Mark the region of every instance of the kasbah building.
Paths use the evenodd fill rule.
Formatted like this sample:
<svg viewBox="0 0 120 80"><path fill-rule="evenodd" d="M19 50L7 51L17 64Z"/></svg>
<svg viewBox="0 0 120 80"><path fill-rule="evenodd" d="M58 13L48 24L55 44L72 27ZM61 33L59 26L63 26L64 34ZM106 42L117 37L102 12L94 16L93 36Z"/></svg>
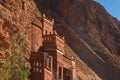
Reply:
<svg viewBox="0 0 120 80"><path fill-rule="evenodd" d="M31 72L30 79L33 80L76 80L76 68L75 60L71 57L66 56L65 54L65 50L64 46L65 42L64 38L63 38L57 34L55 30L53 30L54 21L49 19L44 15L43 15L42 19L39 24L37 22L39 21L35 20L33 21L32 26L33 24L32 31L32 41L33 39L32 50L34 51L32 51L30 60L32 69L31 68Z"/></svg>

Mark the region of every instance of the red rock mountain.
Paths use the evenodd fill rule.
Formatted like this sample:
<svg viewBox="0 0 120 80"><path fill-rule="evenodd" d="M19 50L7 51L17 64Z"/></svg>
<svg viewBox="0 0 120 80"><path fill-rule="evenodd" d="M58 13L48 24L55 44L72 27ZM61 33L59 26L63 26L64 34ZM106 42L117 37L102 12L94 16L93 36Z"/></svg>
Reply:
<svg viewBox="0 0 120 80"><path fill-rule="evenodd" d="M7 53L8 49L10 45L8 39L9 41L8 37L9 39L13 33L18 33L19 35L18 39L24 38L25 46L24 50L25 49L24 55L27 59L28 58L30 57L31 45L32 44L30 35L31 35L29 29L31 26L31 22L36 20L37 19L38 21L38 17L41 17L41 13L45 13L48 18L54 19L55 23L54 25L54 29L56 29L57 33L65 37L66 43L69 45L68 50L72 52L73 51L69 50L70 48L76 53L78 57L80 57L77 74L78 76L78 80L120 80L120 48L120 23L117 19L113 17L98 3L92 0L0 0L0 61L1 59L1 54Z"/></svg>
<svg viewBox="0 0 120 80"><path fill-rule="evenodd" d="M65 37L67 43L77 54L95 73L104 80L120 80L120 36L120 23L117 19L113 17L105 10L103 6L102 6L98 3L92 0L35 0L37 6L41 12L46 14L49 18L53 18L55 19L55 23L54 27L60 35Z"/></svg>

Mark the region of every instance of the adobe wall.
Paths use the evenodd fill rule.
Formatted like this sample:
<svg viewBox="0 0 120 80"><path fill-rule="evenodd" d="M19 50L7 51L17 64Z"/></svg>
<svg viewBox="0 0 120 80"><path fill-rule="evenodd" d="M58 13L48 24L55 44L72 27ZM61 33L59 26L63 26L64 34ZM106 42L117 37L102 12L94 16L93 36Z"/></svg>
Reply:
<svg viewBox="0 0 120 80"><path fill-rule="evenodd" d="M53 80L53 76L51 72L46 69L44 69L45 75L44 73L44 77L45 79L43 80Z"/></svg>
<svg viewBox="0 0 120 80"><path fill-rule="evenodd" d="M69 59L65 57L61 54L57 52L57 61L58 65L59 65L66 68L71 70L72 68L72 60Z"/></svg>
<svg viewBox="0 0 120 80"><path fill-rule="evenodd" d="M41 29L38 27L34 25L32 25L31 31L32 35L31 33L32 39L31 38L32 42L32 46L31 49L32 47L32 52L38 52L39 49L42 45L43 38L42 37L42 29Z"/></svg>
<svg viewBox="0 0 120 80"><path fill-rule="evenodd" d="M43 35L53 34L53 22L52 22L48 19L45 17L43 17L42 21L43 31Z"/></svg>
<svg viewBox="0 0 120 80"><path fill-rule="evenodd" d="M55 36L56 45L58 50L62 51L64 54L65 49L64 45L64 41L62 37L60 37L57 33Z"/></svg>
<svg viewBox="0 0 120 80"><path fill-rule="evenodd" d="M31 56L30 60L32 69L31 70L31 75L30 76L31 80L44 80L44 55L41 53L37 53L33 52L32 54L31 52Z"/></svg>

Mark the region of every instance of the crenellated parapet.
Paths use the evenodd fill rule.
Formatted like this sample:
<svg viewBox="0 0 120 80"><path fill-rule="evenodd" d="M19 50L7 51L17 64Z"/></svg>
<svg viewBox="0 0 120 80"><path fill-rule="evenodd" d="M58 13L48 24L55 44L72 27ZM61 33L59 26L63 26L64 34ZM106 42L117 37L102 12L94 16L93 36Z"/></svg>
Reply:
<svg viewBox="0 0 120 80"><path fill-rule="evenodd" d="M65 43L64 39L57 34L51 34L49 35L44 35L43 38L43 46L45 50L51 50L49 49L54 50L52 49L56 50L55 49L60 51L64 53L65 49L64 51L64 41Z"/></svg>

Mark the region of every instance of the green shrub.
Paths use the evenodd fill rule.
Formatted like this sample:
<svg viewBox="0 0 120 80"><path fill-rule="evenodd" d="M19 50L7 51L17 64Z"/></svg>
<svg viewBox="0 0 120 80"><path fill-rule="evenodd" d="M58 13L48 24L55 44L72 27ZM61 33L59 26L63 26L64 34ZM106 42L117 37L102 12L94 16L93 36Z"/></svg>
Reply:
<svg viewBox="0 0 120 80"><path fill-rule="evenodd" d="M29 62L26 61L23 56L23 52L24 40L19 40L17 35L15 35L11 38L10 43L10 47L8 51L9 51L9 56L7 56L5 57L5 61L3 65L1 67L0 76L0 80L28 80L28 76L30 71L30 66Z"/></svg>

